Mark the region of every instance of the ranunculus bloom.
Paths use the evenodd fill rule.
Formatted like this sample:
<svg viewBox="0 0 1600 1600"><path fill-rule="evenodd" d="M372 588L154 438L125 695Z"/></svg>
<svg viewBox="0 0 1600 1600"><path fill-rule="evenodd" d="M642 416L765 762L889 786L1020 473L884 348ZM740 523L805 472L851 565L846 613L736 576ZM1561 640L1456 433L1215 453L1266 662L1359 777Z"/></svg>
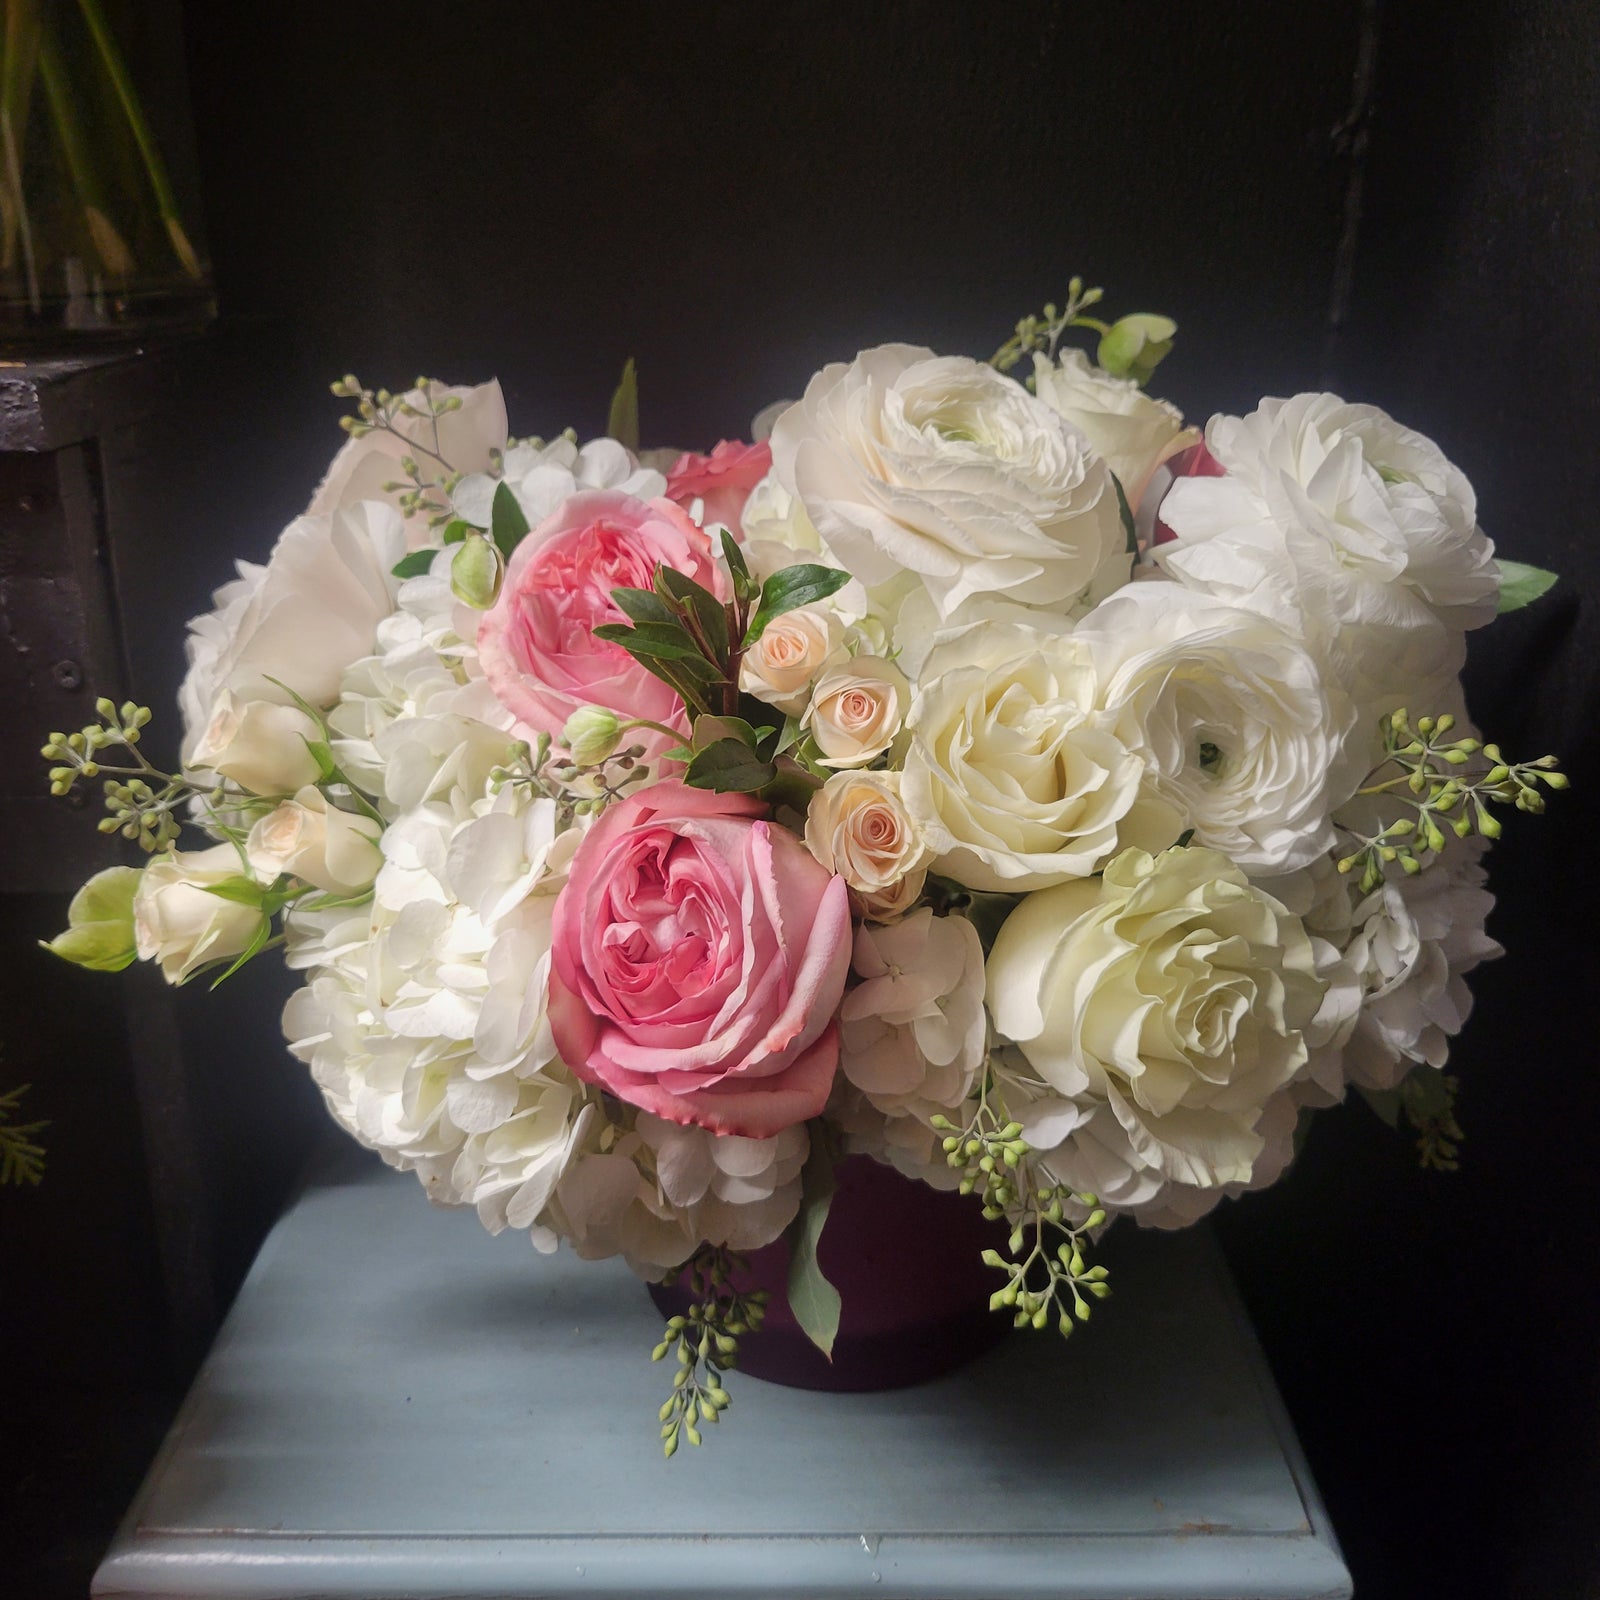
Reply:
<svg viewBox="0 0 1600 1600"><path fill-rule="evenodd" d="M663 1119L763 1139L823 1111L839 1058L835 1014L851 957L847 884L818 864L794 835L761 819L759 803L746 795L718 795L668 781L615 804L593 825L579 849L555 911L550 1017L558 1052L577 1074Z"/></svg>
<svg viewBox="0 0 1600 1600"><path fill-rule="evenodd" d="M616 644L594 637L596 625L627 621L610 596L616 587L650 588L657 564L673 568L721 596L727 583L713 559L708 536L669 500L644 502L614 490L577 493L518 546L510 561L499 600L480 620L477 642L482 669L499 701L527 728L558 736L572 713L584 704L603 706L625 716L674 724L682 712L678 695Z"/></svg>
<svg viewBox="0 0 1600 1600"><path fill-rule="evenodd" d="M766 475L771 466L772 455L769 443L748 444L725 440L718 443L709 455L685 453L678 457L667 476L666 497L686 510L695 499L703 501L702 522L723 524L742 539L742 511L751 491Z"/></svg>

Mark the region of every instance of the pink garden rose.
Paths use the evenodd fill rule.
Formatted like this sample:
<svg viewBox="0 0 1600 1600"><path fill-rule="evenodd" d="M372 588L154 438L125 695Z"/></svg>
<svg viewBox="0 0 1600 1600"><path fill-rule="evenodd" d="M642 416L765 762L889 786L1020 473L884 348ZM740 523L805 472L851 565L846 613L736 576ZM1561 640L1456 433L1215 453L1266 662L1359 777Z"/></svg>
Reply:
<svg viewBox="0 0 1600 1600"><path fill-rule="evenodd" d="M725 524L736 537L743 538L742 511L751 491L771 468L772 455L769 443L749 444L725 440L718 443L709 456L686 452L677 459L667 476L666 497L686 509L696 497L703 501L703 522Z"/></svg>
<svg viewBox="0 0 1600 1600"><path fill-rule="evenodd" d="M851 958L851 925L845 881L819 865L793 833L761 818L762 804L747 795L713 793L666 781L615 804L602 814L579 847L555 907L549 1017L559 1055L578 1076L661 1118L718 1132L764 1139L822 1112L838 1062L837 1010Z"/></svg>
<svg viewBox="0 0 1600 1600"><path fill-rule="evenodd" d="M679 696L617 645L594 637L595 626L627 621L610 596L614 587L650 588L658 562L683 573L724 598L727 580L713 558L708 536L669 500L642 501L616 490L595 490L572 495L518 546L510 559L500 597L480 621L477 642L482 670L499 701L528 729L556 735L580 705L602 706L624 716L680 725L683 710ZM647 747L664 741L642 736Z"/></svg>

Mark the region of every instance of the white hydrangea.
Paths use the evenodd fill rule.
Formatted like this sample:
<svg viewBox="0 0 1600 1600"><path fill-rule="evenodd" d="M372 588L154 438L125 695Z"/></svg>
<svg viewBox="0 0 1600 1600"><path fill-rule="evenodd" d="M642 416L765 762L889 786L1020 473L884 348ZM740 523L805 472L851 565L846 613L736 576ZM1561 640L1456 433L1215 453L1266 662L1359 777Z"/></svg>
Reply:
<svg viewBox="0 0 1600 1600"><path fill-rule="evenodd" d="M308 1063L335 1120L394 1166L415 1171L432 1197L446 1204L473 1204L487 1227L533 1229L536 1242L551 1248L555 1235L540 1219L590 1119L589 1092L559 1063L545 1018L551 911L579 836L575 830L557 835L555 803L508 786L461 818L451 806L427 803L399 819L383 837L384 860L369 908L292 914L287 919L289 965L310 971L309 982L288 1001L283 1020L292 1053Z"/></svg>
<svg viewBox="0 0 1600 1600"><path fill-rule="evenodd" d="M475 526L485 528L491 525L493 497L501 481L511 489L530 527L537 527L574 493L585 490L616 489L645 501L663 495L667 482L661 473L641 464L619 441L601 437L581 446L563 435L547 443L528 441L510 445L503 453L498 478L482 471L470 472L455 485L451 497L456 514Z"/></svg>

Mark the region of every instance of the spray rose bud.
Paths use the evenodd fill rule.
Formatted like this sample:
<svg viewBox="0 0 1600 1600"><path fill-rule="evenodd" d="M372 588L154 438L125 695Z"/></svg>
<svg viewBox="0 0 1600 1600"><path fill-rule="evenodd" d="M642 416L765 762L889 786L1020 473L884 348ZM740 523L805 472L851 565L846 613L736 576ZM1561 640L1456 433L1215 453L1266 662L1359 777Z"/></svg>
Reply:
<svg viewBox="0 0 1600 1600"><path fill-rule="evenodd" d="M1171 319L1157 314L1139 313L1120 318L1101 338L1097 352L1097 365L1114 374L1127 377L1142 385L1148 381L1161 361L1170 352L1177 327Z"/></svg>
<svg viewBox="0 0 1600 1600"><path fill-rule="evenodd" d="M901 730L909 704L911 690L904 674L892 663L876 657L859 656L842 668L829 673L817 683L802 726L810 732L821 753L821 765L839 768L863 767L886 750Z"/></svg>
<svg viewBox="0 0 1600 1600"><path fill-rule="evenodd" d="M189 768L212 771L256 795L291 794L317 779L320 768L307 743L322 737L316 721L295 706L262 701L241 701L225 688L215 700L209 719L186 763Z"/></svg>
<svg viewBox="0 0 1600 1600"><path fill-rule="evenodd" d="M481 533L467 535L451 561L450 578L452 593L463 603L476 610L487 611L493 606L499 595L504 576L505 564L498 547Z"/></svg>
<svg viewBox="0 0 1600 1600"><path fill-rule="evenodd" d="M174 852L151 860L144 870L131 905L138 958L157 961L167 982L179 985L208 963L232 959L248 948L263 926L263 913L258 907L210 893L208 887L242 877L238 851L228 843L197 852Z"/></svg>
<svg viewBox="0 0 1600 1600"><path fill-rule="evenodd" d="M332 894L352 894L370 885L383 861L375 840L375 823L329 806L321 791L309 785L255 824L247 838L246 854L252 873L266 885L285 872Z"/></svg>
<svg viewBox="0 0 1600 1600"><path fill-rule="evenodd" d="M572 713L565 723L561 740L567 747L575 765L592 766L604 761L617 750L621 735L621 724L615 712L600 706L583 706Z"/></svg>

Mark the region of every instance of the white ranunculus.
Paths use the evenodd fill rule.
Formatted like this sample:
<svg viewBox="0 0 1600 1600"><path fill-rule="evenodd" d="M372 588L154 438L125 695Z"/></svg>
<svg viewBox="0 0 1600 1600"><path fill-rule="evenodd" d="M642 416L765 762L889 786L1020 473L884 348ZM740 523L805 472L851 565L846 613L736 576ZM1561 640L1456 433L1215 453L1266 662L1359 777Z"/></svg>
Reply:
<svg viewBox="0 0 1600 1600"><path fill-rule="evenodd" d="M1295 871L1330 849L1335 841L1329 813L1352 794L1365 769L1364 751L1350 740L1357 712L1338 685L1325 680L1313 656L1296 637L1271 619L1168 582L1133 584L1092 611L1074 636L1091 654L1100 678L1100 703L1112 713L1117 736L1144 760L1149 791L1175 808L1200 844L1221 851L1250 872L1265 873Z"/></svg>
<svg viewBox="0 0 1600 1600"><path fill-rule="evenodd" d="M320 768L308 745L322 737L318 724L298 707L263 701L239 701L225 688L214 702L210 719L193 745L187 764L193 770L212 772L259 796L291 794L319 778Z"/></svg>
<svg viewBox="0 0 1600 1600"><path fill-rule="evenodd" d="M209 887L247 875L236 847L223 843L203 851L171 853L153 858L145 867L132 903L136 950L140 959L157 961L167 982L179 985L208 963L230 959L244 952L262 928L263 915L259 908L209 893Z"/></svg>
<svg viewBox="0 0 1600 1600"><path fill-rule="evenodd" d="M1302 394L1288 400L1268 399L1246 418L1215 416L1207 427L1205 443L1227 476L1180 478L1162 501L1161 516L1179 538L1156 552L1163 565L1183 582L1242 599L1271 575L1339 626L1373 630L1376 638L1439 624L1454 633L1482 625L1494 616L1500 579L1491 544L1476 524L1475 496L1468 481L1427 438L1403 427L1376 407L1348 404L1332 394Z"/></svg>
<svg viewBox="0 0 1600 1600"><path fill-rule="evenodd" d="M1158 463L1183 444L1198 438L1197 430L1185 430L1181 413L1169 403L1153 398L1131 379L1119 377L1091 364L1083 352L1068 347L1053 364L1042 352L1034 356L1035 391L1038 397L1080 431L1119 480L1132 510L1137 511L1145 486Z"/></svg>
<svg viewBox="0 0 1600 1600"><path fill-rule="evenodd" d="M742 655L740 688L789 716L800 716L808 707L811 683L848 659L843 623L838 614L825 606L808 606L781 615L769 622L761 635Z"/></svg>
<svg viewBox="0 0 1600 1600"><path fill-rule="evenodd" d="M870 590L908 571L918 575L945 617L972 595L1002 593L1035 605L1064 609L1115 570L1125 579L1128 563L1114 487L1107 468L1087 450L1078 433L1047 405L988 365L965 358L938 358L925 349L892 344L862 353L853 363L828 365L811 380L803 399L780 417L772 437L775 476L800 501L832 555Z"/></svg>
<svg viewBox="0 0 1600 1600"><path fill-rule="evenodd" d="M1110 862L1100 880L1072 883L1029 895L1003 923L988 960L988 1001L995 1023L1060 1105L1027 1137L1039 1147L1092 1138L1126 1163L1132 1175L1121 1204L1134 1209L1170 1182L1206 1189L1250 1182L1267 1143L1257 1129L1265 1107L1296 1077L1307 1057L1305 1037L1323 998L1311 942L1299 920L1215 850L1176 848L1155 857L1129 850ZM1089 1120L1097 1127L1093 1136L1078 1127Z"/></svg>
<svg viewBox="0 0 1600 1600"><path fill-rule="evenodd" d="M1479 963L1502 954L1501 946L1485 933L1485 921L1494 904L1479 857L1483 848L1452 842L1444 857L1416 876L1391 879L1357 903L1352 914L1353 932L1345 953L1362 986L1361 1014L1344 1052L1349 1081L1371 1089L1392 1089L1418 1063L1442 1068L1448 1057L1450 1039L1466 1023L1473 1001L1464 979Z"/></svg>
<svg viewBox="0 0 1600 1600"><path fill-rule="evenodd" d="M901 794L901 773L886 771L835 773L812 795L807 809L804 838L808 849L824 868L843 877L858 899L866 916L877 921L891 921L911 907L922 893L929 851L921 830L906 809Z"/></svg>
<svg viewBox="0 0 1600 1600"><path fill-rule="evenodd" d="M912 738L904 761L903 799L937 857L937 870L976 890L1019 892L1089 875L1121 845L1137 840L1158 847L1175 840L1180 826L1164 806L1140 806L1144 763L1113 730L1111 719L1096 708L1100 689L1089 650L1073 638L999 623L968 630L930 654L908 719Z"/></svg>
<svg viewBox="0 0 1600 1600"><path fill-rule="evenodd" d="M253 824L245 845L251 872L263 883L271 883L281 874L289 874L331 894L351 895L370 886L383 861L377 844L378 824L330 806L324 793L310 784Z"/></svg>
<svg viewBox="0 0 1600 1600"><path fill-rule="evenodd" d="M863 767L887 750L902 729L912 692L904 674L893 662L862 654L823 676L813 687L810 704L800 725L810 733L820 752L819 765L836 768Z"/></svg>
<svg viewBox="0 0 1600 1600"><path fill-rule="evenodd" d="M383 500L398 507L397 496L384 485L406 480L399 461L412 454L428 474L448 475L446 467L427 452L436 450L454 473L481 473L490 466L491 452L505 449L508 427L504 397L497 381L470 387L433 385L434 399L460 399L460 407L439 417L437 442L433 422L425 416L395 418L398 434L379 429L349 440L339 451L307 509L314 516L327 515L365 500ZM423 396L415 389L401 397L419 410L425 409Z"/></svg>
<svg viewBox="0 0 1600 1600"><path fill-rule="evenodd" d="M520 443L505 449L497 475L481 469L470 471L453 487L451 498L456 514L475 526L490 528L496 487L503 482L510 488L531 528L539 526L572 494L585 490L614 489L647 501L665 493L666 479L660 472L641 465L636 457L616 440L602 437L581 446L563 436L546 443Z"/></svg>
<svg viewBox="0 0 1600 1600"><path fill-rule="evenodd" d="M878 1109L892 1116L913 1116L926 1123L933 1114L950 1111L968 1099L983 1063L986 1029L984 955L975 927L965 916L937 916L926 906L887 928L863 925L856 930L852 969L859 982L847 992L840 1008L840 1070Z"/></svg>
<svg viewBox="0 0 1600 1600"><path fill-rule="evenodd" d="M324 517L302 516L283 531L264 568L240 563L240 578L215 592L216 609L189 622L188 671L180 691L186 762L209 724L223 690L241 700L293 704L295 694L317 707L330 706L339 696L341 680L350 664L371 653L379 624L394 611L398 582L391 568L405 553L405 532L399 512L384 503L364 502Z"/></svg>

